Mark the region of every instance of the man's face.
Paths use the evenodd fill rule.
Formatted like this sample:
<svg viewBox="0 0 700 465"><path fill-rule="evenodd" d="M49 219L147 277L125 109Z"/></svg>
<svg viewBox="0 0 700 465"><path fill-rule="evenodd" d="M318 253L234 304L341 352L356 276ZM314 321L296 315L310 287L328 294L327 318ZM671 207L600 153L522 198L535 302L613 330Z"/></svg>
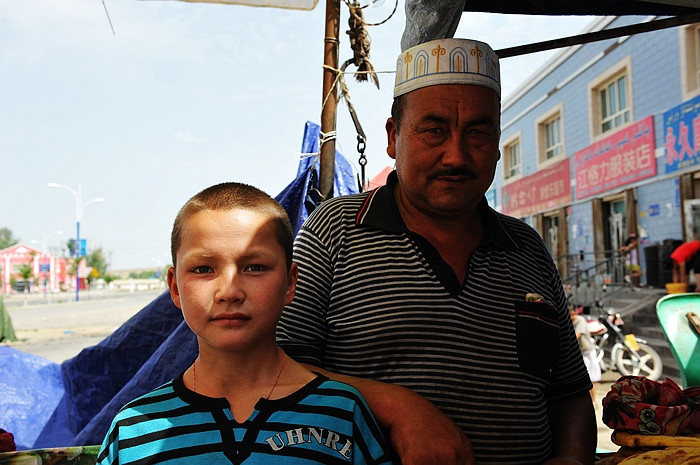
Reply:
<svg viewBox="0 0 700 465"><path fill-rule="evenodd" d="M395 159L401 200L428 215L440 218L453 218L472 212L492 182L497 162L500 158L499 139L500 104L497 94L483 86L454 84L430 86L413 91L403 96L405 100L399 128L390 117L386 125L388 140L387 153Z"/></svg>

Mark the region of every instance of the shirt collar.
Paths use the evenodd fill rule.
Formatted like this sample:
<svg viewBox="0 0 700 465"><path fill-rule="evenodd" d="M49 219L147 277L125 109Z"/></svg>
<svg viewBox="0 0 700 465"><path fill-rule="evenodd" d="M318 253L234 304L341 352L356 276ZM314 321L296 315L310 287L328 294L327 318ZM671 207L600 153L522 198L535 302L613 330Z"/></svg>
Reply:
<svg viewBox="0 0 700 465"><path fill-rule="evenodd" d="M356 226L370 226L394 233L406 232L407 228L399 212L394 193L398 180L395 170L388 175L386 185L375 189L369 193L356 216ZM478 206L478 210L485 218L486 228L482 245L493 245L497 248L511 250L519 249L518 240L512 232L502 221L502 215L490 208L484 196Z"/></svg>

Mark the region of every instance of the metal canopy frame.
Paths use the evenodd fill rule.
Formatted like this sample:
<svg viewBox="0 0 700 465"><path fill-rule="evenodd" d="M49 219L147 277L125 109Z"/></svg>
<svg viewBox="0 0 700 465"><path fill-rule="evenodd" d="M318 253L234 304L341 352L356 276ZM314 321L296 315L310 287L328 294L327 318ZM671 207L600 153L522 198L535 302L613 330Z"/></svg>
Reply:
<svg viewBox="0 0 700 465"><path fill-rule="evenodd" d="M663 16L667 18L547 41L507 48L496 51L500 58L505 58L646 32L693 23L700 22L700 0L487 0L465 0L464 12L479 12L509 14L522 14L556 16L568 15L617 16ZM326 0L326 21L324 43L324 62L322 100L319 188L322 200L331 198L333 194L335 163L335 143L336 117L338 98L336 73L338 68L340 0Z"/></svg>

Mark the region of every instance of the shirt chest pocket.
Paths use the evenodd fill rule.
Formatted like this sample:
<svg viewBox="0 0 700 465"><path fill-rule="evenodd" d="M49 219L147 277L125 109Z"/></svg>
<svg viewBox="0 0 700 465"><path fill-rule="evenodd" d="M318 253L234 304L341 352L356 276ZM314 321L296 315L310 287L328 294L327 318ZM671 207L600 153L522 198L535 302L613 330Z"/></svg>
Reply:
<svg viewBox="0 0 700 465"><path fill-rule="evenodd" d="M520 367L526 373L544 379L550 379L554 369L559 361L559 335L558 314L552 305L546 302L539 302L517 301L515 305L516 315L516 332L518 359Z"/></svg>

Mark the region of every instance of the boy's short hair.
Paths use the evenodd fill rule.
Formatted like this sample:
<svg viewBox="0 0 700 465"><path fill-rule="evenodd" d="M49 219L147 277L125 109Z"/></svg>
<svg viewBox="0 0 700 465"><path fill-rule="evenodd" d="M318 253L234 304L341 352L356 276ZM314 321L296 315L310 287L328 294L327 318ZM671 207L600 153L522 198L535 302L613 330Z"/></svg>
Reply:
<svg viewBox="0 0 700 465"><path fill-rule="evenodd" d="M289 271L292 261L293 239L293 232L287 212L277 201L261 190L253 186L236 182L227 182L211 186L203 190L188 200L178 213L174 221L171 236L171 251L173 266L176 266L176 255L182 241L183 230L188 219L196 213L208 210L230 210L238 208L251 210L265 214L273 221L275 228L275 235L279 243L284 249L287 267Z"/></svg>

